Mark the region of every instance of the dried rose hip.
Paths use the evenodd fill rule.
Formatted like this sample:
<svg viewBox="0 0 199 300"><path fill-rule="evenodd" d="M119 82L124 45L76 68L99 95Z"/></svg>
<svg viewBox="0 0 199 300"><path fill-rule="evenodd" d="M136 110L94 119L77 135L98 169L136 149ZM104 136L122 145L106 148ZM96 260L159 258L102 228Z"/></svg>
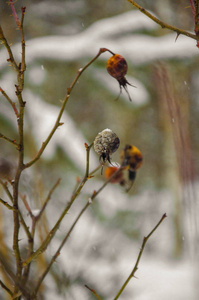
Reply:
<svg viewBox="0 0 199 300"><path fill-rule="evenodd" d="M128 96L130 101L132 101L132 100L128 91L127 86L128 85L136 87L129 83L125 77L126 73L127 73L128 67L127 63L123 56L122 56L118 54L115 54L109 58L106 65L108 73L113 77L119 82L120 90L120 95L122 91L122 86L126 92Z"/></svg>

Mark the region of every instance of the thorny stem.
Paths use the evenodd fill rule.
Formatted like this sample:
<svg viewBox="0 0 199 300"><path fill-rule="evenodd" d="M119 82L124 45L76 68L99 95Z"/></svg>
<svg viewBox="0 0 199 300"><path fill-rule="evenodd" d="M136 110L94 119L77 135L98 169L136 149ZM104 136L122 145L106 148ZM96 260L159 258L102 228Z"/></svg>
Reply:
<svg viewBox="0 0 199 300"><path fill-rule="evenodd" d="M19 218L20 216L20 221L28 238L28 239L32 237L31 236L29 229L24 220L22 214L20 210L18 208ZM8 188L6 183L4 183L0 178L0 183L4 189L7 195L13 204L13 198ZM13 208L12 209L13 211Z"/></svg>
<svg viewBox="0 0 199 300"><path fill-rule="evenodd" d="M15 60L11 49L10 46L7 41L3 33L2 27L0 25L0 40L3 45L4 45L7 50L9 57L10 58L6 60L9 62L10 62L16 72L18 72L19 69Z"/></svg>
<svg viewBox="0 0 199 300"><path fill-rule="evenodd" d="M69 98L72 91L79 78L84 71L103 53L107 51L111 52L111 51L105 48L100 48L100 49L97 55L87 64L82 68L79 69L77 74L71 85L67 90L67 92L63 101L62 104L60 111L54 126L46 139L42 144L41 148L40 149L34 158L29 162L25 164L25 168L27 168L31 166L37 161L39 160L44 151L46 147L50 141L55 132L59 126L63 125L63 123L60 123L61 118L63 114L64 110Z"/></svg>
<svg viewBox="0 0 199 300"><path fill-rule="evenodd" d="M88 285L85 285L86 288L89 289L98 300L101 300L100 296L99 296L95 290L90 288Z"/></svg>
<svg viewBox="0 0 199 300"><path fill-rule="evenodd" d="M0 87L0 91L4 97L5 97L12 107L17 118L19 117L19 114L14 102L13 102L4 90Z"/></svg>
<svg viewBox="0 0 199 300"><path fill-rule="evenodd" d="M2 182L4 181L0 179L0 183L2 186L8 197L11 201L13 204L13 199L12 195L9 190L7 184L8 183Z"/></svg>
<svg viewBox="0 0 199 300"><path fill-rule="evenodd" d="M31 254L32 256L34 244L34 239L36 227L37 223L41 217L47 205L51 198L52 194L57 187L60 183L61 179L58 179L49 192L46 198L38 215L34 216L32 212L28 206L28 212L29 212L32 219L31 240L30 238L28 241L28 252L27 257L30 257ZM28 264L24 269L23 276L22 280L25 285L27 282L30 270L30 265L32 264Z"/></svg>
<svg viewBox="0 0 199 300"><path fill-rule="evenodd" d="M0 139L3 139L12 144L17 148L19 147L19 146L16 141L17 140L13 140L7 137L1 133L0 134Z"/></svg>
<svg viewBox="0 0 199 300"><path fill-rule="evenodd" d="M15 60L10 47L4 35L1 26L0 29L0 39L6 48L9 56L8 60L11 64L17 73L17 77L18 85L15 85L16 89L16 94L18 99L19 105L19 113L15 108L15 106L5 92L4 95L8 101L9 101L13 108L17 117L18 133L19 137L18 148L18 164L13 184L13 218L14 222L13 243L13 250L15 255L16 263L16 277L19 282L22 272L22 263L20 250L19 245L19 237L20 223L19 221L20 215L18 207L19 183L22 172L24 168L24 129L24 114L25 102L23 101L22 94L24 83L25 59L25 47L23 27L23 23L25 11L25 8L22 8L22 12L21 23L19 20L12 0L9 1L11 9L17 25L20 30L21 34L22 56L22 61L18 66ZM15 284L14 290L14 294L17 294L18 290L18 284ZM29 233L29 230L26 230L28 226L25 226L26 233ZM15 142L13 142L7 138L7 140L15 144ZM23 220L22 216L20 220Z"/></svg>
<svg viewBox="0 0 199 300"><path fill-rule="evenodd" d="M90 204L89 202L88 202L81 211L80 213L73 224L72 225L70 229L63 240L55 254L53 256L49 264L46 269L42 275L39 279L36 287L34 293L34 295L36 295L39 289L41 284L51 268L57 257L59 256L60 252L64 245L70 235L76 224L84 212Z"/></svg>
<svg viewBox="0 0 199 300"><path fill-rule="evenodd" d="M16 288L17 286L20 291L19 293L21 296L21 292L26 298L27 299L31 299L30 296L29 291L26 287L25 289L23 285L21 282L18 277L14 274L13 269L12 267L4 257L0 250L0 262L3 267L4 268L6 272L12 280L14 283ZM18 297L17 295L16 297L16 292L18 296L18 294L16 291L14 291L13 296L15 295L14 299L18 299Z"/></svg>
<svg viewBox="0 0 199 300"><path fill-rule="evenodd" d="M22 50L21 63L19 64L18 81L19 86L18 88L21 93L23 91L24 83L24 73L26 69L25 56L25 45L24 34L23 25L25 10L27 8L23 7L22 6L21 11L22 11L21 20L19 28L21 33L21 44ZM22 107L23 105L23 101L21 101Z"/></svg>
<svg viewBox="0 0 199 300"><path fill-rule="evenodd" d="M14 5L13 1L11 0L9 0L9 2L12 12L14 18L18 27L20 28L20 22L17 15Z"/></svg>
<svg viewBox="0 0 199 300"><path fill-rule="evenodd" d="M145 9L135 2L136 1L130 0L126 0L138 9L144 14L151 19L156 23L160 25L162 28L166 28L173 31L177 33L177 37L181 34L189 37L198 41L199 41L199 36L193 34L189 32L170 25L160 20L154 16Z"/></svg>
<svg viewBox="0 0 199 300"><path fill-rule="evenodd" d="M138 265L140 261L142 255L146 244L148 240L155 231L166 217L167 217L166 212L161 218L159 222L157 224L152 230L146 237L144 237L140 251L138 256L134 267L132 271L129 276L125 282L122 286L121 288L114 299L115 300L117 300L120 296L129 282L134 276L136 272L138 269Z"/></svg>
<svg viewBox="0 0 199 300"><path fill-rule="evenodd" d="M33 259L35 259L46 250L46 249L54 236L60 225L60 224L72 205L75 200L79 194L85 184L88 179L90 179L89 170L89 155L92 144L89 147L87 144L86 149L86 161L87 159L86 168L86 172L84 177L79 186L76 190L72 195L70 200L64 210L56 223L49 233L44 241L40 247L31 255L23 262L23 266L25 266L29 264Z"/></svg>
<svg viewBox="0 0 199 300"><path fill-rule="evenodd" d="M87 202L78 215L68 231L65 236L59 247L54 255L51 260L49 264L46 269L42 275L39 279L35 289L33 295L36 296L41 284L48 273L53 264L56 260L56 259L60 254L61 249L62 249L69 237L74 228L79 220L83 214L87 209L93 202L93 201L96 197L105 187L121 170L121 168L119 168L98 190L93 192L92 196L89 198Z"/></svg>
<svg viewBox="0 0 199 300"><path fill-rule="evenodd" d="M13 206L9 205L7 202L0 198L0 203L1 203L9 209L9 210L13 210Z"/></svg>

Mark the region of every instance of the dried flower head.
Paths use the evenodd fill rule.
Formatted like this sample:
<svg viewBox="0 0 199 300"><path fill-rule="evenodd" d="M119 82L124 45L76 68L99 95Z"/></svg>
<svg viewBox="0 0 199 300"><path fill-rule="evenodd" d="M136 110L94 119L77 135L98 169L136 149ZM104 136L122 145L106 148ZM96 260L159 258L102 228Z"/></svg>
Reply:
<svg viewBox="0 0 199 300"><path fill-rule="evenodd" d="M119 171L118 172L119 168L120 167L110 166L106 168L105 173L104 175L106 179L108 179L112 177L113 176L110 182L113 183L118 183L123 186L124 184L125 186L125 183L123 171L122 169ZM112 175L114 175L115 172L117 174L114 176Z"/></svg>
<svg viewBox="0 0 199 300"><path fill-rule="evenodd" d="M125 77L126 73L127 73L128 67L127 63L123 56L122 56L118 54L115 54L109 58L107 62L107 70L110 75L115 78L116 78L119 83L120 89L120 95L122 91L122 86L126 92L128 96L130 101L132 101L128 91L127 86L128 85L136 87L129 83Z"/></svg>
<svg viewBox="0 0 199 300"><path fill-rule="evenodd" d="M121 160L121 164L122 166L127 168L128 172L128 179L130 183L129 187L125 190L128 192L133 185L136 177L137 169L141 167L143 159L143 157L139 149L136 147L132 145L126 145L124 149L122 151L120 156Z"/></svg>
<svg viewBox="0 0 199 300"><path fill-rule="evenodd" d="M104 164L107 160L110 164L110 155L115 152L118 148L120 143L120 141L118 137L113 131L109 129L105 129L97 135L94 141L94 149L97 154L100 155L100 160L103 160Z"/></svg>
<svg viewBox="0 0 199 300"><path fill-rule="evenodd" d="M121 163L123 167L128 167L131 171L135 171L142 166L143 157L139 149L136 147L132 145L126 145L124 149L122 151L120 156L121 160Z"/></svg>

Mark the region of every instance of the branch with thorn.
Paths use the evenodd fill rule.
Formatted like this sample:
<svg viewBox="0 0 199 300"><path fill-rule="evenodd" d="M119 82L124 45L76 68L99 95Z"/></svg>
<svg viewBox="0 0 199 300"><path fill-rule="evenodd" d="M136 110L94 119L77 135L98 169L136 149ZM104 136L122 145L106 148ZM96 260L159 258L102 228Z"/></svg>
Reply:
<svg viewBox="0 0 199 300"><path fill-rule="evenodd" d="M199 34L193 34L185 30L175 27L160 20L138 4L138 3L132 0L126 0L135 7L140 10L140 12L144 14L152 20L163 28L163 29L166 28L172 31L176 32L177 36L176 35L176 40L181 34L193 39L199 42ZM195 2L197 2L196 0Z"/></svg>

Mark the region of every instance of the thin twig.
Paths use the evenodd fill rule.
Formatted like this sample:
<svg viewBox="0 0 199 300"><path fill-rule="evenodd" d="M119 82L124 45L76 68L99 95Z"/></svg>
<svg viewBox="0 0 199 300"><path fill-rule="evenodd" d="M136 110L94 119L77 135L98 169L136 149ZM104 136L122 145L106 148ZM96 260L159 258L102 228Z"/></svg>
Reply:
<svg viewBox="0 0 199 300"><path fill-rule="evenodd" d="M9 57L7 60L9 62L10 62L14 69L14 70L18 72L19 69L13 55L11 48L6 39L3 33L3 30L1 26L0 27L0 40L7 50Z"/></svg>
<svg viewBox="0 0 199 300"><path fill-rule="evenodd" d="M100 48L100 49L97 55L87 64L82 68L79 69L77 74L71 85L67 90L67 92L63 101L62 104L59 114L56 120L55 124L52 129L45 141L43 142L41 147L37 154L36 155L30 162L26 163L24 167L27 168L31 166L37 161L39 160L44 151L51 139L55 132L59 126L63 125L63 123L60 123L61 118L71 93L79 78L84 71L104 52L109 51L109 52L111 51L105 48Z"/></svg>
<svg viewBox="0 0 199 300"><path fill-rule="evenodd" d="M25 42L24 35L23 24L26 7L22 7L21 10L22 11L21 20L19 28L21 33L21 45L22 49L21 60L21 64L19 66L18 79L19 89L22 93L24 85L24 74L26 69L25 56Z"/></svg>
<svg viewBox="0 0 199 300"><path fill-rule="evenodd" d="M15 9L14 4L12 0L9 0L9 2L12 12L14 18L18 27L20 27L20 22Z"/></svg>
<svg viewBox="0 0 199 300"><path fill-rule="evenodd" d="M20 210L18 208L19 218L20 216L20 221L28 238L29 240L31 237L31 235L29 229L24 220L22 214ZM4 189L4 190L11 201L13 204L13 198L8 188L7 183L3 182L0 178L0 183Z"/></svg>
<svg viewBox="0 0 199 300"><path fill-rule="evenodd" d="M11 100L11 99L4 90L0 87L0 91L4 97L5 97L12 107L17 118L19 117L19 114L15 104L16 103Z"/></svg>
<svg viewBox="0 0 199 300"><path fill-rule="evenodd" d="M82 189L86 182L90 177L88 174L87 175L89 163L87 161L87 166L85 175L82 181L77 189L66 206L64 210L56 223L49 233L44 241L40 247L27 259L23 262L23 266L25 266L30 263L33 259L35 259L41 254L45 251L51 241L58 229L63 219L68 212L70 208ZM89 155L92 144L91 145L86 147L86 155L88 161L89 159Z"/></svg>
<svg viewBox="0 0 199 300"><path fill-rule="evenodd" d="M97 190L99 191L94 191L92 195L88 200L84 207L81 210L75 220L66 234L60 245L55 253L52 258L49 264L44 272L41 276L38 281L34 292L33 295L36 296L41 284L48 273L53 264L56 260L57 258L60 254L61 250L65 244L69 237L71 233L75 227L77 223L83 214L87 209L93 202L93 201L96 197L105 187L113 178L115 176L121 171L121 168L119 168L102 186L102 187Z"/></svg>
<svg viewBox="0 0 199 300"><path fill-rule="evenodd" d="M21 292L21 293L19 292L20 295L22 293L25 297L27 299L31 299L30 297L29 288L25 288L19 279L15 274L13 269L11 265L0 251L0 262L6 272L12 280L14 283L18 288ZM15 290L13 294L17 294L15 292ZM14 299L16 299L15 297Z"/></svg>
<svg viewBox="0 0 199 300"><path fill-rule="evenodd" d="M19 189L19 185L21 174L24 168L24 113L25 103L23 100L22 94L24 83L25 59L25 46L23 28L23 22L25 10L22 10L22 18L20 23L12 0L10 0L9 3L15 20L17 25L20 30L21 34L22 56L22 61L18 67L12 54L12 51L5 38L1 29L0 32L0 37L8 52L10 57L8 61L10 61L14 68L17 72L17 77L18 85L15 85L16 89L16 94L18 99L19 105L19 110L17 119L18 131L19 142L18 143L18 163L13 184L13 219L14 223L13 238L13 250L15 255L16 265L16 276L19 281L22 274L22 262L20 249L19 244L20 217L24 223L24 227L27 234L29 234L29 230L27 230L27 227L24 221L20 216L18 205ZM19 288L16 283L14 289L14 294L18 294Z"/></svg>
<svg viewBox="0 0 199 300"><path fill-rule="evenodd" d="M11 201L13 204L13 199L12 195L9 190L8 187L7 182L4 182L4 181L0 179L0 183L2 186L4 190L8 197Z"/></svg>
<svg viewBox="0 0 199 300"><path fill-rule="evenodd" d="M99 296L95 290L90 288L88 285L85 285L86 288L89 289L98 300L101 300L100 296Z"/></svg>
<svg viewBox="0 0 199 300"><path fill-rule="evenodd" d="M138 256L134 267L132 271L129 276L125 282L122 286L114 299L115 300L117 300L120 296L129 282L134 276L138 268L138 265L140 261L142 255L146 244L148 240L155 231L166 217L167 217L166 212L161 218L159 222L157 224L152 230L146 237L144 237L140 251Z"/></svg>
<svg viewBox="0 0 199 300"><path fill-rule="evenodd" d="M0 198L0 203L1 203L9 209L9 210L13 210L13 206L9 205L7 202Z"/></svg>
<svg viewBox="0 0 199 300"><path fill-rule="evenodd" d="M131 0L126 0L130 3L135 7L141 11L144 14L151 19L156 23L160 25L162 28L166 28L173 31L177 33L178 37L181 34L189 37L198 41L199 41L199 36L196 36L196 35L182 29L180 29L176 27L170 25L160 20L150 13L145 9L136 3L135 1Z"/></svg>
<svg viewBox="0 0 199 300"><path fill-rule="evenodd" d="M28 251L27 258L29 258L31 254L32 256L34 245L34 239L36 227L37 223L41 217L48 203L51 198L52 194L56 188L60 183L61 179L58 179L57 181L51 189L48 194L46 200L45 200L41 209L38 215L35 216L32 212L27 202L24 198L24 197L22 198L27 209L32 219L32 227L31 234L32 238L28 240ZM32 264L27 264L24 269L23 276L22 280L25 285L27 282L30 270L30 265Z"/></svg>

